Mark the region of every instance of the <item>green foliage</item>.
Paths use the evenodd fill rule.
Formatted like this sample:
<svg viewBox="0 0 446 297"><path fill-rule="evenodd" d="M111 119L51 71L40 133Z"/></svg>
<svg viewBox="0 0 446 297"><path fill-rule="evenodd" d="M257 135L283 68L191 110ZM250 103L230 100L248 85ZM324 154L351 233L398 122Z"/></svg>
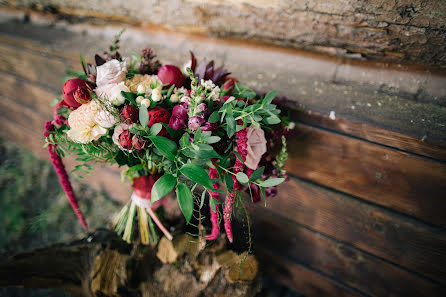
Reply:
<svg viewBox="0 0 446 297"><path fill-rule="evenodd" d="M172 174L167 173L157 180L152 189L151 194L151 202L153 203L162 198L171 192L177 183L177 178L172 175Z"/></svg>
<svg viewBox="0 0 446 297"><path fill-rule="evenodd" d="M187 223L189 223L192 216L193 210L194 200L190 188L186 185L182 183L178 183L176 190L177 195L177 199L181 210L185 218Z"/></svg>

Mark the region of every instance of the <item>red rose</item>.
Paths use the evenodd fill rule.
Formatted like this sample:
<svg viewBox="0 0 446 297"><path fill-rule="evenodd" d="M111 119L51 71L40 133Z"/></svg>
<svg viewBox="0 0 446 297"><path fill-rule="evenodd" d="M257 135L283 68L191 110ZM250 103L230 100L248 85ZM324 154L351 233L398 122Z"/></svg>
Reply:
<svg viewBox="0 0 446 297"><path fill-rule="evenodd" d="M122 116L121 117L122 121L128 124L136 123L138 121L139 117L139 109L136 107L131 105L127 105L122 108L121 113Z"/></svg>
<svg viewBox="0 0 446 297"><path fill-rule="evenodd" d="M151 127L156 123L168 123L169 121L170 115L169 111L168 111L162 107L158 106L156 106L148 112L149 116L149 121L148 126Z"/></svg>
<svg viewBox="0 0 446 297"><path fill-rule="evenodd" d="M129 130L125 130L120 134L119 139L119 143L123 149L130 150L132 149L132 135Z"/></svg>
<svg viewBox="0 0 446 297"><path fill-rule="evenodd" d="M88 103L91 99L91 89L87 86L88 87L83 87L79 86L75 91L73 94L74 99L79 103L84 104Z"/></svg>
<svg viewBox="0 0 446 297"><path fill-rule="evenodd" d="M156 106L148 112L149 116L149 121L148 126L151 127L156 123L169 123L170 114L167 110L162 107L158 106ZM167 135L167 129L163 127L161 131L158 134L159 136L163 136Z"/></svg>
<svg viewBox="0 0 446 297"><path fill-rule="evenodd" d="M68 106L76 108L80 106L81 104L74 98L74 94L78 89L78 88L82 90L82 89L89 90L90 88L86 81L76 78L78 79L71 79L66 82L63 87L63 100ZM81 92L83 91L78 91Z"/></svg>
<svg viewBox="0 0 446 297"><path fill-rule="evenodd" d="M163 84L167 84L171 85L173 84L178 88L182 86L184 81L184 76L179 68L173 65L163 65L159 70L157 74L157 75Z"/></svg>

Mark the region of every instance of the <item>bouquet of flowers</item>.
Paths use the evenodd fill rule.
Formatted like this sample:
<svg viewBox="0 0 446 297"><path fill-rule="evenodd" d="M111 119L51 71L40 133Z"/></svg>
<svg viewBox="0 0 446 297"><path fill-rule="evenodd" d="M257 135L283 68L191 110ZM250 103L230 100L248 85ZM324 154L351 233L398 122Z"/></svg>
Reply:
<svg viewBox="0 0 446 297"><path fill-rule="evenodd" d="M143 49L140 55L122 57L118 52L119 34L107 53L95 56L95 65L85 63L81 55L82 73L70 72L76 78L68 79L63 88L63 95L54 107L54 120L46 122L44 135L49 154L68 198L82 225L87 227L61 159L68 153L75 154L80 164L75 167L73 174L81 172L89 173L94 162L102 162L126 167L121 176L131 181L134 191L128 204L124 206L115 219L115 229L127 241L131 241L134 229L139 229L139 238L143 244L157 241L157 226L169 240L171 235L158 218L156 211L168 194L175 191L179 206L187 223L196 222L196 214L209 196L211 231L206 240L215 240L219 233L221 216L228 239L232 242L231 216L236 200L248 196L253 203L277 193L276 186L286 180L286 173L283 168L287 157L286 136L291 125L273 102L277 92L272 91L262 97L236 80L222 67L216 68L213 61L198 63L192 52L190 61L181 69L173 65L161 65L151 49ZM225 196L222 217L219 212L222 197ZM272 149L279 144L279 150Z"/></svg>

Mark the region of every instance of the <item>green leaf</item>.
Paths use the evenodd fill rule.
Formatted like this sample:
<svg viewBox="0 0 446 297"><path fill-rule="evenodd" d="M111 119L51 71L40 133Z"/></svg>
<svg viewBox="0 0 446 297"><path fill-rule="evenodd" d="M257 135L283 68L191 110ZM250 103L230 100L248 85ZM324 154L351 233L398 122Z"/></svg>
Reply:
<svg viewBox="0 0 446 297"><path fill-rule="evenodd" d="M259 187L261 192L262 197L265 199L266 199L266 197L265 188L263 187Z"/></svg>
<svg viewBox="0 0 446 297"><path fill-rule="evenodd" d="M259 182L260 186L265 187L272 187L277 185L281 183L286 179L284 178L272 178L267 180Z"/></svg>
<svg viewBox="0 0 446 297"><path fill-rule="evenodd" d="M152 188L151 195L151 202L153 203L169 194L175 186L177 182L177 179L171 174L166 173L156 181Z"/></svg>
<svg viewBox="0 0 446 297"><path fill-rule="evenodd" d="M143 128L146 129L147 125L148 127L149 117L147 107L145 105L141 105L139 109L139 120Z"/></svg>
<svg viewBox="0 0 446 297"><path fill-rule="evenodd" d="M200 205L200 209L203 207L205 198L206 196L206 192L208 191L204 190L203 191L201 196Z"/></svg>
<svg viewBox="0 0 446 297"><path fill-rule="evenodd" d="M236 123L234 117L231 115L227 114L225 118L226 120L227 128L226 128L228 136L229 137L231 138L234 134L236 130Z"/></svg>
<svg viewBox="0 0 446 297"><path fill-rule="evenodd" d="M204 169L197 165L193 163L188 163L184 165L180 168L180 172L194 182L199 184L207 188L208 189L213 190L213 184L207 173Z"/></svg>
<svg viewBox="0 0 446 297"><path fill-rule="evenodd" d="M167 98L171 98L170 97L175 87L175 85L172 85L169 89L167 93Z"/></svg>
<svg viewBox="0 0 446 297"><path fill-rule="evenodd" d="M281 122L280 118L275 115L271 116L270 116L263 119L266 124L271 125L277 124Z"/></svg>
<svg viewBox="0 0 446 297"><path fill-rule="evenodd" d="M249 180L248 176L244 173L242 172L238 172L236 175L237 180L243 185L246 185L249 181Z"/></svg>
<svg viewBox="0 0 446 297"><path fill-rule="evenodd" d="M225 182L226 187L229 193L232 193L233 191L233 181L232 174L231 174L227 172L224 176Z"/></svg>
<svg viewBox="0 0 446 297"><path fill-rule="evenodd" d="M254 181L260 178L262 175L264 171L265 167L263 166L259 168L253 172L252 173L249 178L250 181Z"/></svg>
<svg viewBox="0 0 446 297"><path fill-rule="evenodd" d="M189 223L192 216L193 210L193 203L194 205L193 197L191 191L188 186L182 183L178 183L176 190L177 198L180 208L185 218L187 223Z"/></svg>
<svg viewBox="0 0 446 297"><path fill-rule="evenodd" d="M216 212L216 205L220 204L222 203L215 198L213 196L210 200L210 206L213 212Z"/></svg>
<svg viewBox="0 0 446 297"><path fill-rule="evenodd" d="M176 130L169 127L168 128L168 124L164 123L161 123L163 127L167 130L169 134L172 138L177 140L178 139L182 136L183 132L183 130Z"/></svg>
<svg viewBox="0 0 446 297"><path fill-rule="evenodd" d="M271 103L276 96L277 94L277 90L274 90L270 91L267 95L266 93L265 99L264 97L262 104L263 102L263 105L267 104L271 104Z"/></svg>
<svg viewBox="0 0 446 297"><path fill-rule="evenodd" d="M242 156L236 151L234 151L234 153L237 158L240 162L244 163Z"/></svg>
<svg viewBox="0 0 446 297"><path fill-rule="evenodd" d="M136 94L129 92L121 91L121 95L125 98L125 100L134 105L137 106L137 104L135 98L136 100Z"/></svg>
<svg viewBox="0 0 446 297"><path fill-rule="evenodd" d="M222 139L218 136L211 136L207 138L206 139L206 143L211 144L213 144L218 142Z"/></svg>
<svg viewBox="0 0 446 297"><path fill-rule="evenodd" d="M159 123L155 123L150 129L150 134L153 136L155 136L162 130L163 126Z"/></svg>
<svg viewBox="0 0 446 297"><path fill-rule="evenodd" d="M177 145L172 141L165 137L159 136L149 136L149 138L160 152L168 159L174 162L177 151Z"/></svg>
<svg viewBox="0 0 446 297"><path fill-rule="evenodd" d="M220 119L220 113L219 115L218 111L214 111L210 116L208 120L208 122L213 123L215 123L219 121Z"/></svg>

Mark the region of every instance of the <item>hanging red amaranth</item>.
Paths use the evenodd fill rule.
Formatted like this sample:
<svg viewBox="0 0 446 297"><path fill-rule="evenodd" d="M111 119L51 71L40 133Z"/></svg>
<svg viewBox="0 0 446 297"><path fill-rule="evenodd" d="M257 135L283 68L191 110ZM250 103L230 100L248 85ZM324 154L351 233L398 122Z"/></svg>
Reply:
<svg viewBox="0 0 446 297"><path fill-rule="evenodd" d="M48 151L50 156L51 162L59 178L60 183L72 207L72 208L79 220L84 229L87 229L87 224L83 215L79 208L79 206L67 173L64 165L61 158L56 151L57 145L50 144L48 147ZM50 132L54 131L54 127L53 122L49 121L45 123L45 127L44 136L47 137L49 136Z"/></svg>
<svg viewBox="0 0 446 297"><path fill-rule="evenodd" d="M234 201L234 193L241 188L241 184L237 180L235 175L233 175L233 193L228 193L226 198L224 210L223 214L225 230L229 241L232 243L233 241L233 236L231 222L231 217L232 209ZM237 139L237 151L242 156L243 162L236 157L236 160L234 166L234 174L236 174L243 171L244 167L244 161L246 160L247 150L247 129L245 128L236 133Z"/></svg>
<svg viewBox="0 0 446 297"><path fill-rule="evenodd" d="M220 230L219 231L218 217L218 213L217 209L219 204L215 204L215 212L212 208L210 203L209 202L210 212L210 218L212 225L212 230L210 235L209 233L206 237L207 240L216 240L219 234ZM209 177L212 179L218 178L218 174L216 169L211 167L209 169ZM210 202L212 198L215 198L218 202L219 200L219 193L214 191L210 191L210 195L209 200ZM214 182L213 187L215 189L219 189L219 184ZM215 160L212 160L214 164Z"/></svg>

